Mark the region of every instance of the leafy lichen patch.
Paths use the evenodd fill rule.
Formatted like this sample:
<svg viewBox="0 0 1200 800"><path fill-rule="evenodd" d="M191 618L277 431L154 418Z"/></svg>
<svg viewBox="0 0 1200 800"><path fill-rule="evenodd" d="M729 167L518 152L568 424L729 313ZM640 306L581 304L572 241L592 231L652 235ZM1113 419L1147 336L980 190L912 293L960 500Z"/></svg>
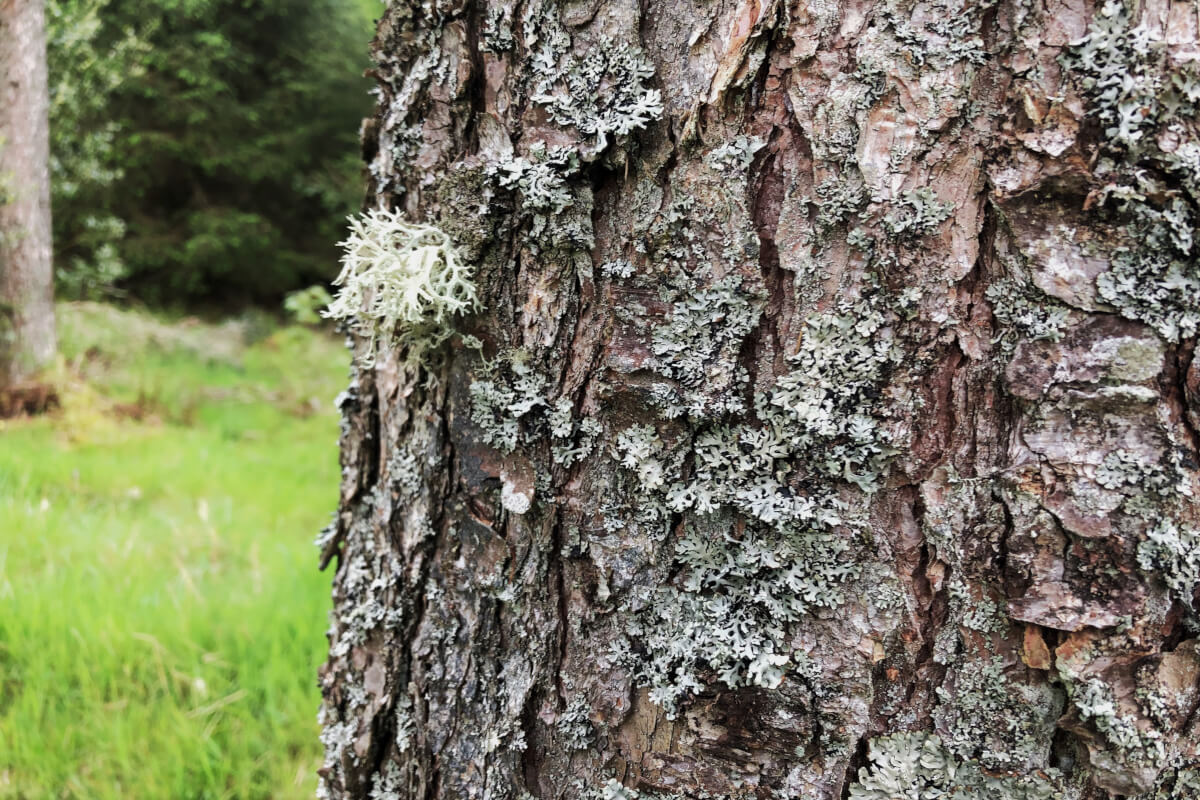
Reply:
<svg viewBox="0 0 1200 800"><path fill-rule="evenodd" d="M1200 328L1200 261L1197 257L1196 210L1200 197L1200 138L1192 121L1200 107L1200 74L1149 19L1139 20L1139 7L1123 0L1106 0L1086 33L1061 60L1073 71L1090 103L1090 112L1103 124L1105 151L1095 170L1104 206L1128 225L1128 235L1111 250L1109 270L1096 278L1099 296L1127 317L1148 323L1171 343L1195 334Z"/></svg>
<svg viewBox="0 0 1200 800"><path fill-rule="evenodd" d="M976 762L959 760L945 747L939 736L921 732L895 734L872 739L869 744L870 765L860 770L858 781L849 787L849 800L894 800L898 798L944 798L948 800L1056 800L1063 796L1050 776L998 777L989 774Z"/></svg>

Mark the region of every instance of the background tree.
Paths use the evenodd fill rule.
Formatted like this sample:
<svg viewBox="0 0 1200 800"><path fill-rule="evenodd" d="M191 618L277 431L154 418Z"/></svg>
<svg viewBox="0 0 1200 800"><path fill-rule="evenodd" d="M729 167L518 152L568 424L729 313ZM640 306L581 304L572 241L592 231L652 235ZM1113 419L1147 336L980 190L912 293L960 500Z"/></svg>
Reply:
<svg viewBox="0 0 1200 800"><path fill-rule="evenodd" d="M1196 501L1200 371L1192 359L1200 309L1195 223L1200 184L1198 7L1193 2L1089 3L948 0L625 2L396 2L381 20L375 45L380 104L366 139L372 209L347 242L342 294L330 309L356 334L354 379L343 398L341 509L320 541L325 561L337 558L329 659L323 671L323 796L342 798L712 797L994 800L1200 797L1195 593L1200 573Z"/></svg>
<svg viewBox="0 0 1200 800"><path fill-rule="evenodd" d="M4 81L0 94L0 387L25 377L51 359L55 351L48 144L48 109L45 20L42 0L3 0L0 4L0 75Z"/></svg>
<svg viewBox="0 0 1200 800"><path fill-rule="evenodd" d="M157 304L277 303L286 291L329 279L345 217L361 202L355 139L358 123L370 105L362 75L376 0L258 0L53 0L49 3L55 227L60 286L68 296L129 295Z"/></svg>

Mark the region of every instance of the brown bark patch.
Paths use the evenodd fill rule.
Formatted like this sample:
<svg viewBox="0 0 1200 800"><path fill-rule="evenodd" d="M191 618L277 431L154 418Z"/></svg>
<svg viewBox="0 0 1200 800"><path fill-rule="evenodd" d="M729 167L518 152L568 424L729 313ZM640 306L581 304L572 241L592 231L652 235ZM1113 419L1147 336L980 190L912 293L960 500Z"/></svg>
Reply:
<svg viewBox="0 0 1200 800"><path fill-rule="evenodd" d="M0 419L35 416L60 408L60 400L57 392L53 386L43 383L23 383L12 386L0 388Z"/></svg>

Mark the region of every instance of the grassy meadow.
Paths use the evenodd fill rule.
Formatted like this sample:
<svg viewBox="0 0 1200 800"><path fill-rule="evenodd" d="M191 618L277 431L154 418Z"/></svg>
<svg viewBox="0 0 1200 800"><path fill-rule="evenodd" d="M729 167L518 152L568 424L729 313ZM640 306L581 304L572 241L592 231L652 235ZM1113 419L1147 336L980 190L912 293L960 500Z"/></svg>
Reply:
<svg viewBox="0 0 1200 800"><path fill-rule="evenodd" d="M318 572L312 540L335 506L338 477L334 396L346 383L346 353L335 337L253 316L217 324L164 317L97 304L59 305L60 360L55 379L63 407L40 418L0 421L0 798L312 798L318 765L316 669L323 657L329 575Z"/></svg>

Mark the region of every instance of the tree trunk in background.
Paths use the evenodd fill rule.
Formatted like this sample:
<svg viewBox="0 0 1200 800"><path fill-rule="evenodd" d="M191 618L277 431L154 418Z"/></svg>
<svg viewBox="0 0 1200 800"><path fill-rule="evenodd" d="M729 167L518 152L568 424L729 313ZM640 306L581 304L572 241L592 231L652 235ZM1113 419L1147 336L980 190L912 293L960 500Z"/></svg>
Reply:
<svg viewBox="0 0 1200 800"><path fill-rule="evenodd" d="M461 335L421 353L409 338L358 344L352 386L343 396L341 509L321 540L326 561L336 556L330 657L322 672L323 796L341 798L1016 798L1200 798L1197 625L1200 368L1192 361L1200 298L1194 229L1200 181L1198 5L1168 0L1114 3L930 0L392 1L375 39L380 110L364 130L371 203L446 230L474 268L483 310L456 322Z"/></svg>
<svg viewBox="0 0 1200 800"><path fill-rule="evenodd" d="M0 98L0 386L15 382L49 362L55 351L49 184L48 100L44 6L42 0L0 0L0 76L4 80Z"/></svg>

